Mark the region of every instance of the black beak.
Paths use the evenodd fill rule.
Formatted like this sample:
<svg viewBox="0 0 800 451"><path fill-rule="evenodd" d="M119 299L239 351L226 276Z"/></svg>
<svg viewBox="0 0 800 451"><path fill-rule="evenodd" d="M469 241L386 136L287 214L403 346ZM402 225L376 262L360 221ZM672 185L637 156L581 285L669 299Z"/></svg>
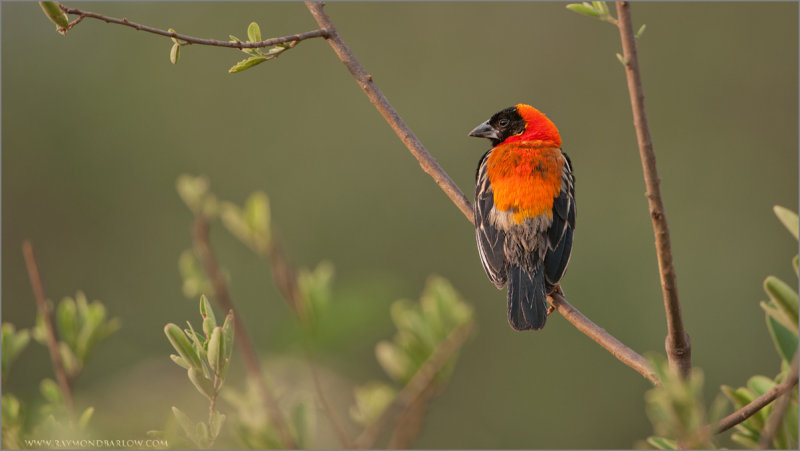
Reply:
<svg viewBox="0 0 800 451"><path fill-rule="evenodd" d="M480 137L487 138L493 140L498 140L499 136L497 130L489 124L489 121L486 121L478 126L470 132L468 136L476 137Z"/></svg>

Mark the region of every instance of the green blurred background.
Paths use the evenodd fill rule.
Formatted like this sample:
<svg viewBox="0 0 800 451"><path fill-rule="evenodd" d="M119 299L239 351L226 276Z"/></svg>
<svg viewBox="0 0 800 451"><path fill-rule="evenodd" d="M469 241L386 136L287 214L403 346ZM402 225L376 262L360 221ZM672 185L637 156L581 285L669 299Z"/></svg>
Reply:
<svg viewBox="0 0 800 451"><path fill-rule="evenodd" d="M490 284L479 263L472 228L401 144L323 40L306 41L277 60L233 76L226 70L245 55L231 49L183 47L179 65L169 64L170 40L87 19L63 38L34 3L2 3L2 318L23 328L33 324L34 305L20 249L23 238L34 242L49 297L55 300L81 289L123 320L123 329L102 344L76 387L78 406L94 405L98 438L138 438L170 418L169 406L204 405L181 371L169 361L170 347L161 330L166 322L197 321L197 301L182 298L177 256L190 245L191 214L174 191L180 173L205 174L218 197L240 203L257 188L270 194L274 224L293 263L311 268L324 259L336 265L333 308L345 334L332 334L320 365L345 388L336 397L343 412L352 401L348 384L386 378L374 357L374 343L395 333L387 307L398 298L417 299L429 274L445 276L475 308L479 331L465 346L449 388L431 405L417 448L628 448L652 432L642 400L649 383L554 314L543 332L517 334L506 324L505 295ZM560 3L331 3L325 7L341 34L396 109L458 185L472 198L475 165L489 143L466 137L469 130L499 109L522 101L537 106L556 122L575 168L578 220L571 263L563 284L569 300L596 323L639 352L662 352L666 329L652 234L623 68L613 55L621 49L615 28L569 11ZM739 387L756 372L773 377L780 368L757 301L765 298L760 284L769 273L796 284L790 264L797 245L772 214L773 204L798 209L798 6L794 3L635 3L634 25L648 24L639 46L648 111L672 238L683 315L693 346L693 363L704 370L709 403L723 383ZM316 25L302 3L66 3L73 6L202 37L243 36L249 22L256 20L266 38L312 30ZM302 356L295 321L274 287L267 266L217 224L211 234L221 262L231 275L231 292L261 354L283 362ZM4 389L32 402L38 397L38 380L52 373L45 348L31 344L16 364ZM317 446L337 447L330 437L319 437Z"/></svg>

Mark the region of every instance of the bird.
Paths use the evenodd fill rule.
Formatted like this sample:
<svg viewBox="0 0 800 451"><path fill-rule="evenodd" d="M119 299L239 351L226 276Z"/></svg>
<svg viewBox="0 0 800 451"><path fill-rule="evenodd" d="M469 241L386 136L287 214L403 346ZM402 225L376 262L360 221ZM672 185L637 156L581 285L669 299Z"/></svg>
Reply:
<svg viewBox="0 0 800 451"><path fill-rule="evenodd" d="M470 132L469 136L489 139L492 147L481 157L476 173L476 184L473 216L480 259L490 281L500 290L507 285L507 315L510 326L517 331L538 330L544 327L550 309L546 299L549 294L561 289L559 284L570 260L576 216L574 181L571 159L561 149L562 142L557 127L545 114L528 104L518 104L497 112Z"/></svg>

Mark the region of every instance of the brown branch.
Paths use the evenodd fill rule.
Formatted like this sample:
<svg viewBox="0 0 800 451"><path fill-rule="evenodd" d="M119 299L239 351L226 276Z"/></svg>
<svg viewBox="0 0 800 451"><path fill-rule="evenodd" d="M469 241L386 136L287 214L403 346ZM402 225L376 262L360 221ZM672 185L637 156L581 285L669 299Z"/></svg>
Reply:
<svg viewBox="0 0 800 451"><path fill-rule="evenodd" d="M74 407L72 395L72 385L63 365L57 337L53 321L52 312L47 302L43 284L39 272L33 249L32 244L29 240L25 240L22 247L27 269L38 311L44 321L47 344L56 379L58 383L67 413L71 421L74 420Z"/></svg>
<svg viewBox="0 0 800 451"><path fill-rule="evenodd" d="M469 201L453 181L440 166L402 119L383 94L346 44L323 9L324 4L320 2L306 2L305 4L320 27L328 31L328 35L325 39L356 80L371 102L378 110L407 148L418 161L423 171L430 175L439 186L469 220L473 222L473 212Z"/></svg>
<svg viewBox="0 0 800 451"><path fill-rule="evenodd" d="M248 377L260 391L260 395L273 423L279 432L282 444L295 450L298 446L290 431L287 423L274 396L267 386L255 351L252 345L240 315L235 308L229 294L226 282L219 267L210 244L208 219L201 214L196 214L192 233L195 252L201 261L204 269L212 284L215 293L214 297L224 311L233 311L234 326L237 343L243 357Z"/></svg>
<svg viewBox="0 0 800 451"><path fill-rule="evenodd" d="M718 434L724 432L747 419L776 399L778 396L791 391L798 382L797 363L795 358L794 368L787 379L756 399L719 421L713 426L713 430Z"/></svg>
<svg viewBox="0 0 800 451"><path fill-rule="evenodd" d="M761 437L759 443L759 449L768 449L781 425L792 398L792 390L790 389L781 395L781 397L776 401L768 418L764 428L761 433ZM798 379L798 353L796 352L791 363L790 371L787 380L791 382L790 388L796 384Z"/></svg>
<svg viewBox="0 0 800 451"><path fill-rule="evenodd" d="M435 382L435 377L453 354L460 349L472 331L475 326L471 321L458 327L450 333L446 339L441 343L407 384L397 395L392 402L373 423L366 427L355 441L355 445L361 449L372 448L390 418L396 417L397 413L403 411L423 394L428 387Z"/></svg>
<svg viewBox="0 0 800 451"><path fill-rule="evenodd" d="M426 388L416 399L406 407L402 413L398 415L393 429L388 442L387 449L407 449L419 435L423 426L428 407L433 398L438 395L442 388L438 383L433 383Z"/></svg>
<svg viewBox="0 0 800 451"><path fill-rule="evenodd" d="M243 42L223 41L199 38L156 28L132 22L125 18L120 19L92 12L69 7L59 4L62 10L68 14L79 15L80 17L69 25L66 30L70 29L84 18L90 18L99 20L109 23L131 27L137 30L185 41L185 45L192 44L221 47L242 49L253 48L262 48L288 42L299 42L307 39L321 37L327 37L328 31L324 29L320 29L298 34L264 40L257 42Z"/></svg>
<svg viewBox="0 0 800 451"><path fill-rule="evenodd" d="M642 162L651 218L653 224L657 256L667 321L666 350L670 364L677 367L683 376L687 377L691 369L691 347L689 337L684 329L679 301L668 226L660 192L660 182L656 167L656 161L645 109L645 102L638 61L636 39L633 29L629 2L617 2L616 3L618 17L618 26L622 43L626 75L640 155Z"/></svg>
<svg viewBox="0 0 800 451"><path fill-rule="evenodd" d="M591 339L607 350L615 357L623 363L635 370L649 380L655 385L660 385L660 381L650 364L646 359L631 349L591 321L571 305L567 301L562 295L556 292L550 295L548 299L555 308L563 317Z"/></svg>

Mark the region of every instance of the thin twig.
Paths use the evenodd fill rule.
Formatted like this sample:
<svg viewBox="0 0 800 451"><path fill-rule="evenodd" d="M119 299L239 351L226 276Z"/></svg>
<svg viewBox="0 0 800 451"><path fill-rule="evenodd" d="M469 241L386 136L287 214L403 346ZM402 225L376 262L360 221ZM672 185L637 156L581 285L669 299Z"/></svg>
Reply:
<svg viewBox="0 0 800 451"><path fill-rule="evenodd" d="M120 19L92 12L68 7L58 4L65 13L81 16L78 20L72 22L67 29L68 31L83 18L92 18L106 22L130 27L137 30L159 35L178 39L185 42L185 45L192 44L242 49L251 48L262 48L288 42L299 42L307 39L321 37L326 37L329 33L324 29L320 29L298 34L264 40L257 42L221 41L213 39L204 39L152 27L132 22L124 18Z"/></svg>
<svg viewBox="0 0 800 451"><path fill-rule="evenodd" d="M57 337L53 321L52 312L47 302L43 284L40 275L33 249L32 244L29 240L25 240L22 247L27 269L38 311L44 321L46 335L47 345L54 371L70 421L74 420L74 407L72 395L72 384L63 365Z"/></svg>
<svg viewBox="0 0 800 451"><path fill-rule="evenodd" d="M361 449L372 448L389 419L396 416L397 412L401 412L417 399L434 381L436 376L452 355L460 349L474 328L474 323L468 322L458 327L442 342L390 404L374 422L367 426L355 441L356 446Z"/></svg>
<svg viewBox="0 0 800 451"><path fill-rule="evenodd" d="M788 390L776 401L768 418L764 428L761 433L761 437L759 443L759 449L768 449L774 439L777 432L780 427L787 410L791 402L792 396L792 390ZM786 380L793 381L792 386L796 384L798 379L798 353L796 352L791 363L790 371ZM794 428L796 425L792 425Z"/></svg>
<svg viewBox="0 0 800 451"><path fill-rule="evenodd" d="M214 297L224 311L234 311L233 319L237 343L243 357L247 374L249 378L259 390L271 419L279 433L283 444L295 450L298 446L290 431L287 423L274 396L267 386L255 351L252 345L243 322L233 304L228 291L226 282L220 270L212 249L210 245L208 220L201 214L196 214L192 234L195 251L203 264L204 269L212 284L216 296Z"/></svg>
<svg viewBox="0 0 800 451"><path fill-rule="evenodd" d="M655 242L666 315L668 332L666 340L666 350L670 364L677 367L683 376L687 377L691 369L691 347L689 337L684 328L679 301L668 226L659 187L660 183L656 167L656 161L645 109L645 103L638 61L636 39L633 29L629 2L617 2L616 3L618 17L618 27L622 43L626 75L634 122L647 191L651 219L654 228Z"/></svg>
<svg viewBox="0 0 800 451"><path fill-rule="evenodd" d="M439 383L432 383L411 403L398 415L388 442L387 449L407 449L419 435L424 424L425 418L429 404L434 397L438 395L442 388Z"/></svg>
<svg viewBox="0 0 800 451"><path fill-rule="evenodd" d="M785 380L763 395L759 397L721 420L713 426L713 430L718 434L727 430L744 421L777 398L778 396L791 391L798 382L797 364L795 365L795 371Z"/></svg>
<svg viewBox="0 0 800 451"><path fill-rule="evenodd" d="M631 349L591 321L571 305L567 301L562 295L556 292L549 296L549 301L562 316L579 330L606 349L615 357L623 363L641 374L655 385L660 385L660 381L649 362L643 357Z"/></svg>
<svg viewBox="0 0 800 451"><path fill-rule="evenodd" d="M418 161L422 169L431 176L438 185L470 221L474 220L472 208L468 199L453 181L439 165L435 159L426 149L415 135L405 123L374 82L372 78L358 61L346 43L342 40L332 22L323 9L324 4L320 2L306 2L305 4L320 27L328 31L327 41L358 83L361 88L408 149Z"/></svg>

